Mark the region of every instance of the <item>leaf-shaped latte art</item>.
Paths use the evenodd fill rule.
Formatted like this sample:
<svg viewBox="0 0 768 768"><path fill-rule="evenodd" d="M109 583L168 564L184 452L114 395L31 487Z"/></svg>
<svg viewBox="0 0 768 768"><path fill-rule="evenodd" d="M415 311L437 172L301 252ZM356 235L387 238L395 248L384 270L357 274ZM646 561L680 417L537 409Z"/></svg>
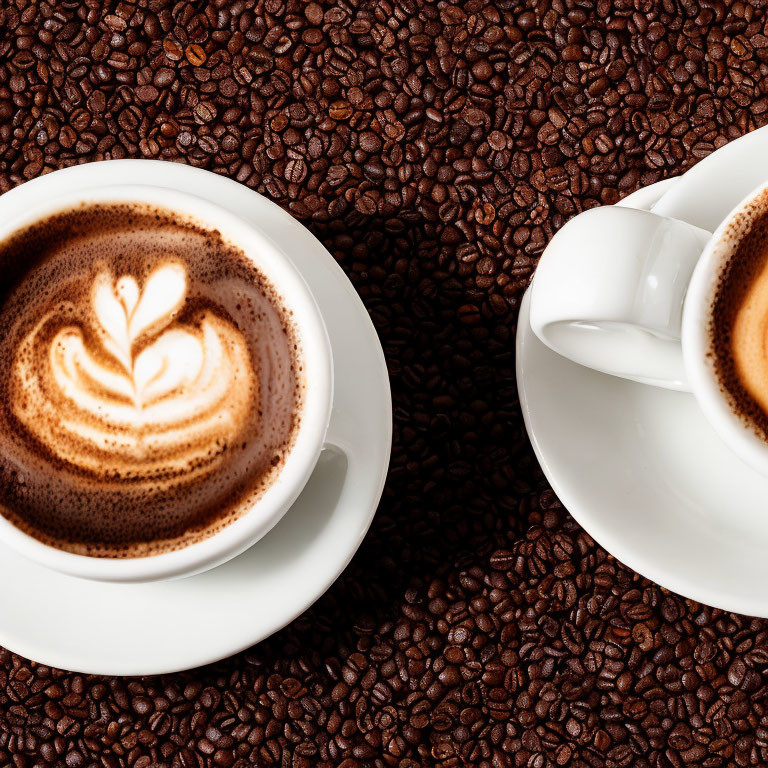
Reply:
<svg viewBox="0 0 768 768"><path fill-rule="evenodd" d="M43 330L50 323L51 313L45 315L19 346L16 370L31 401L39 404L40 412L31 413L18 405L15 413L47 448L65 462L94 471L112 470L113 474L185 471L194 474L195 468L209 466L234 437L250 406L258 385L241 331L214 312L201 312L193 325L178 324L176 318L184 305L188 288L186 271L181 263L169 262L156 268L141 285L131 274L116 278L106 270L98 273L89 296L94 324L90 334L77 325L66 325L57 332L48 346L48 380L31 364ZM88 339L98 339L98 348L90 348Z"/></svg>
<svg viewBox="0 0 768 768"><path fill-rule="evenodd" d="M183 265L172 262L161 266L151 273L140 292L137 281L132 276L124 275L116 283L108 272L101 272L95 280L92 292L92 302L94 313L101 327L104 345L129 373L133 373L133 347L142 335L152 332L158 332L168 325L183 304L187 290L187 276Z"/></svg>

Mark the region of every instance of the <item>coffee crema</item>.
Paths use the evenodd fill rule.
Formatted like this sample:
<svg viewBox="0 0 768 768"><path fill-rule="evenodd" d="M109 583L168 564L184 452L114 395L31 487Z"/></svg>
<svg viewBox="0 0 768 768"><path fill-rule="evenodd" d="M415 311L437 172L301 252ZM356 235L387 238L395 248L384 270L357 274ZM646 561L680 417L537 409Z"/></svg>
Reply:
<svg viewBox="0 0 768 768"><path fill-rule="evenodd" d="M751 203L748 208L733 220L724 236L724 244L732 251L722 269L715 288L709 331L711 355L718 381L734 412L764 440L768 440L768 212L764 212L766 199L765 193Z"/></svg>
<svg viewBox="0 0 768 768"><path fill-rule="evenodd" d="M264 276L242 252L219 235L175 214L142 204L84 205L36 223L0 245L0 512L18 527L49 545L74 553L105 557L138 557L172 551L209 537L244 513L272 483L294 441L299 424L303 384L298 338L288 312Z"/></svg>

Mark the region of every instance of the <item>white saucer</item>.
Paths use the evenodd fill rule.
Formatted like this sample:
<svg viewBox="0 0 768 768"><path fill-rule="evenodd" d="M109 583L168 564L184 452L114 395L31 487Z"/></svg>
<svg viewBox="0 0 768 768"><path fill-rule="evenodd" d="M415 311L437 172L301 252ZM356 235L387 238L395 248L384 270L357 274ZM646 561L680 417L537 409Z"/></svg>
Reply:
<svg viewBox="0 0 768 768"><path fill-rule="evenodd" d="M206 664L242 650L274 633L303 612L334 582L357 550L370 524L382 492L388 465L392 431L391 404L388 378L382 349L367 311L340 267L319 242L279 207L232 180L180 164L142 160L125 160L77 166L44 181L35 179L6 194L2 204L23 208L41 195L67 190L95 183L127 184L144 182L147 162L162 165L164 185L206 197L256 224L291 259L307 281L322 311L332 344L335 376L334 431L346 437L345 454L325 450L312 477L297 501L276 527L247 552L219 568L194 577L161 583L129 585L97 583L64 576L33 563L0 545L0 645L46 665L95 674L141 675L171 672Z"/></svg>
<svg viewBox="0 0 768 768"><path fill-rule="evenodd" d="M637 384L589 370L562 358L539 342L529 325L529 294L521 304L517 338L517 380L525 423L541 467L555 492L576 520L609 552L639 573L678 593L711 606L768 618L768 480L742 463L716 436L691 395ZM728 204L713 205L706 193L727 195L735 203L766 178L768 162L755 163L755 156L768 161L768 132L764 129L729 145L724 160L718 151L679 179L668 180L636 192L621 203L690 221L712 231L732 207ZM691 203L701 199L701 208Z"/></svg>

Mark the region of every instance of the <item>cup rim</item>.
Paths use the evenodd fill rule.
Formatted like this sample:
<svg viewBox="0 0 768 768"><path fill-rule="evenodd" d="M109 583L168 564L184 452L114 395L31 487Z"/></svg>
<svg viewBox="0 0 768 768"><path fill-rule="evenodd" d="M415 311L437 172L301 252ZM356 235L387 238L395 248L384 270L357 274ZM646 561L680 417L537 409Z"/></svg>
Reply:
<svg viewBox="0 0 768 768"><path fill-rule="evenodd" d="M306 484L318 460L330 419L333 395L333 381L330 342L323 318L307 283L277 243L250 223L214 203L192 193L146 183L125 185L97 185L58 195L26 211L24 215L0 224L0 241L36 221L83 204L114 203L144 204L169 211L210 230L218 230L224 239L240 248L248 259L257 266L291 314L301 345L301 358L305 381L312 384L304 387L301 409L301 421L282 468L271 483L238 518L207 538L172 551L148 556L121 558L97 557L69 552L45 543L26 533L0 513L0 539L26 557L50 568L77 577L101 581L132 582L163 580L195 574L216 566L241 553L269 531L288 510Z"/></svg>
<svg viewBox="0 0 768 768"><path fill-rule="evenodd" d="M731 210L714 231L694 269L684 303L682 322L682 346L685 369L692 392L713 428L725 443L750 466L763 474L768 474L768 443L761 438L747 422L737 415L723 392L717 376L711 354L710 331L709 324L717 283L726 259L732 252L734 246L728 244L725 236L733 220L760 196L768 192L768 180L751 191ZM768 212L768 203L761 209Z"/></svg>

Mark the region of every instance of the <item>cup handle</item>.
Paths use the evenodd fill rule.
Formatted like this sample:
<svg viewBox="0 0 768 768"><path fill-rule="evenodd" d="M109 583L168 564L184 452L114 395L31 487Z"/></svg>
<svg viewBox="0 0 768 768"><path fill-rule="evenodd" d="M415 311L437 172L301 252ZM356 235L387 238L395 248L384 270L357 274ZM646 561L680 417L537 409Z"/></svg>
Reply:
<svg viewBox="0 0 768 768"><path fill-rule="evenodd" d="M541 256L531 287L530 321L533 331L550 348L573 361L600 371L639 382L677 390L690 391L683 365L681 327L683 303L694 268L712 233L689 224L641 210L607 205L581 213L560 229Z"/></svg>
<svg viewBox="0 0 768 768"><path fill-rule="evenodd" d="M330 448L342 453L350 460L354 452L353 446L355 442L353 438L354 429L354 425L351 421L344 413L333 407L331 413L329 422L323 447L324 450Z"/></svg>

